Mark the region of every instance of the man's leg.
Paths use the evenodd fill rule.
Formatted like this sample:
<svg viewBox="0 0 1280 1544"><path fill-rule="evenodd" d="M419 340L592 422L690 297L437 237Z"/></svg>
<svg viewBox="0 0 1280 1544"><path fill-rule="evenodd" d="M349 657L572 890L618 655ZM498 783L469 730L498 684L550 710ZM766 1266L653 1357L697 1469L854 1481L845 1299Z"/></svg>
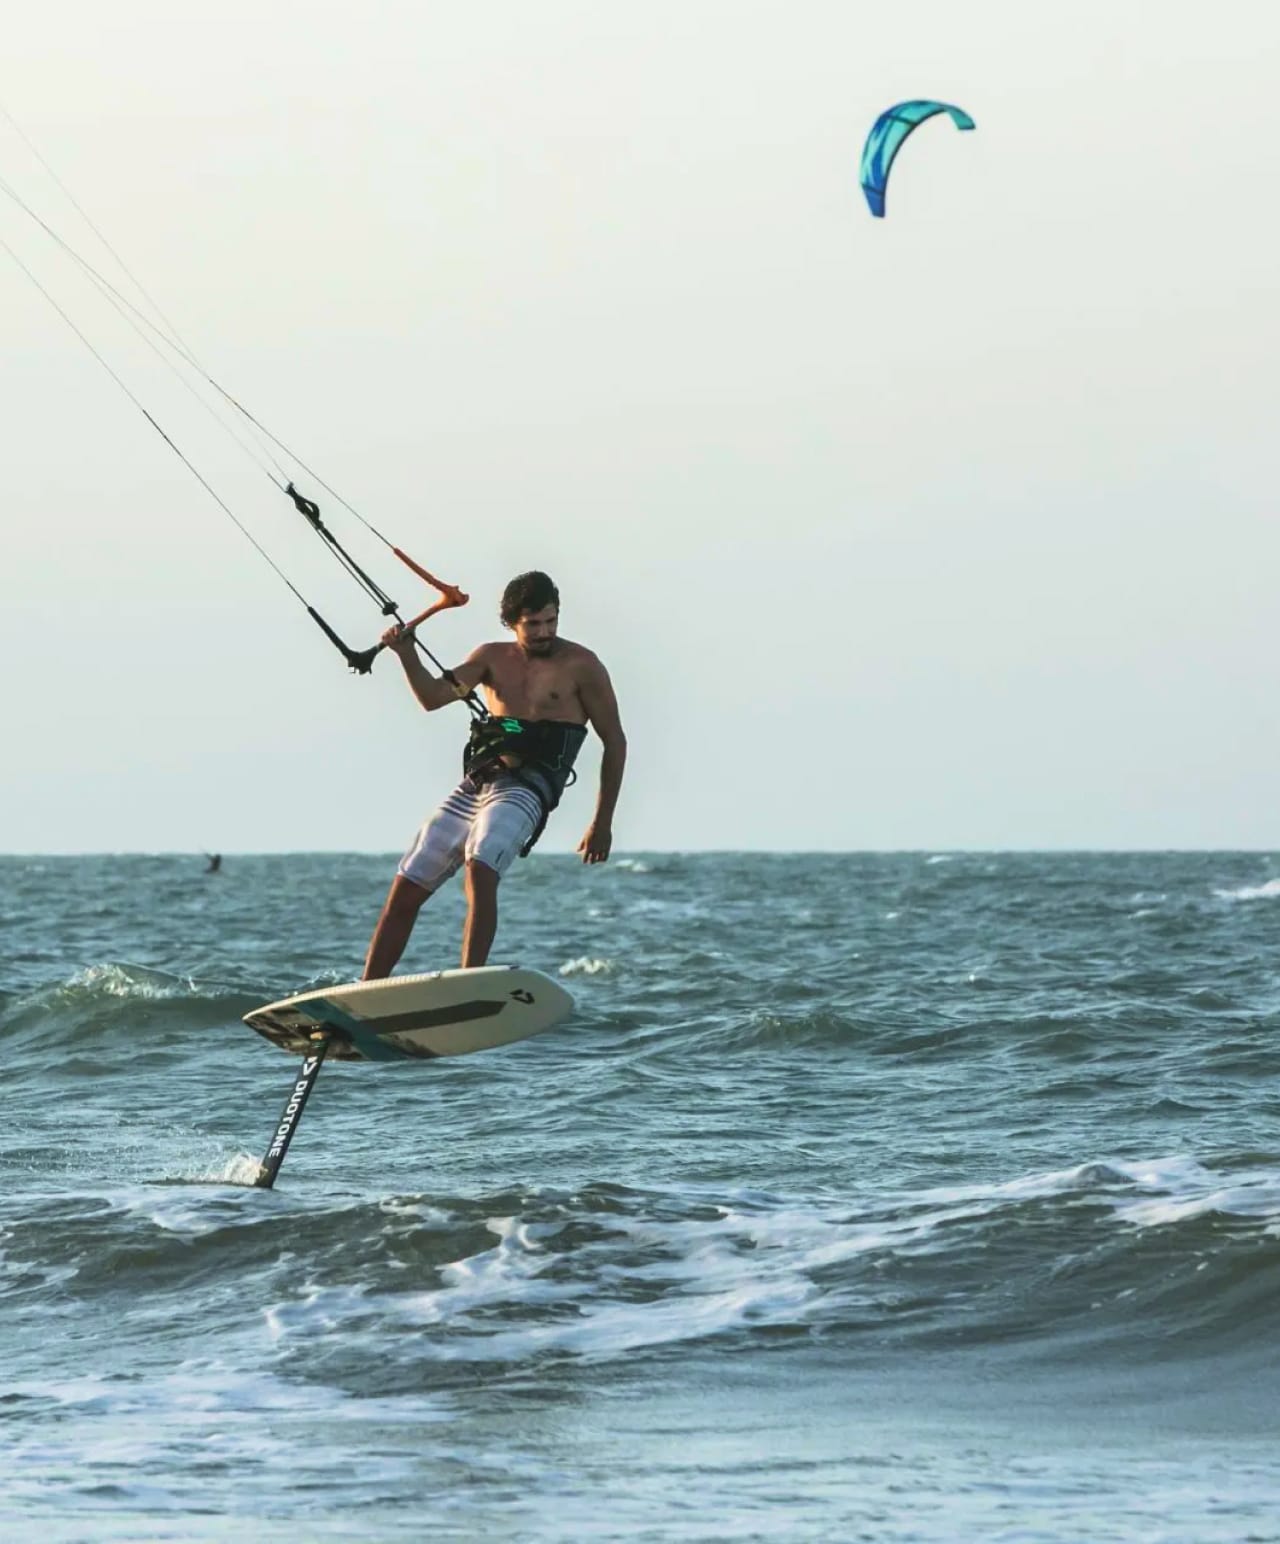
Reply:
<svg viewBox="0 0 1280 1544"><path fill-rule="evenodd" d="M464 969L486 965L496 931L498 914L497 907L497 894L500 876L491 866L477 859L470 859L465 865L465 885L468 909L464 931L461 964Z"/></svg>
<svg viewBox="0 0 1280 1544"><path fill-rule="evenodd" d="M370 943L362 976L363 980L380 979L389 976L400 958L411 934L420 908L432 892L397 873L393 881Z"/></svg>
<svg viewBox="0 0 1280 1544"><path fill-rule="evenodd" d="M498 920L497 893L501 877L532 836L541 818L542 806L536 791L505 773L485 786L465 849L465 880L468 910L463 939L462 968L473 968L486 964L495 935Z"/></svg>
<svg viewBox="0 0 1280 1544"><path fill-rule="evenodd" d="M454 874L462 862L476 807L474 790L465 781L446 798L419 831L414 842L402 860L370 942L362 980L380 979L389 976L404 951L422 904Z"/></svg>

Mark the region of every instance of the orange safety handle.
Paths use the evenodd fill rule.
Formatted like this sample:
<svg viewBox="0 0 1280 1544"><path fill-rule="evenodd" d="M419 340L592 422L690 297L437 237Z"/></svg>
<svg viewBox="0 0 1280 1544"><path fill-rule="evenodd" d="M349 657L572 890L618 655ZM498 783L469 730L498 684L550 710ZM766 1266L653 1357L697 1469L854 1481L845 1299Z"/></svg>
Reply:
<svg viewBox="0 0 1280 1544"><path fill-rule="evenodd" d="M392 551L404 564L441 594L444 599L420 617L419 621L439 610L449 607L466 605L470 597L456 586L445 583L434 576L397 547L392 546Z"/></svg>
<svg viewBox="0 0 1280 1544"><path fill-rule="evenodd" d="M438 579L397 547L392 546L392 551L406 566L440 593L441 599L404 624L404 632L412 632L422 623L440 611L466 605L469 601L469 595L458 587Z"/></svg>

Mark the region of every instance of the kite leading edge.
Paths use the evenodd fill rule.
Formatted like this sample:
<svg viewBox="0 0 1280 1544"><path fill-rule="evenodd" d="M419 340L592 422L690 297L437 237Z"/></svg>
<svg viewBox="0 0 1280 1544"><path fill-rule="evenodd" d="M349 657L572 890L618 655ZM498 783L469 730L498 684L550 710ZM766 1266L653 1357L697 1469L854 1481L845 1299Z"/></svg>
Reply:
<svg viewBox="0 0 1280 1544"><path fill-rule="evenodd" d="M920 124L941 113L949 114L957 129L966 131L975 129L975 122L962 108L938 101L920 99L906 101L889 108L877 118L870 131L863 149L860 171L860 182L872 215L879 218L884 218L888 177L896 156L908 137Z"/></svg>

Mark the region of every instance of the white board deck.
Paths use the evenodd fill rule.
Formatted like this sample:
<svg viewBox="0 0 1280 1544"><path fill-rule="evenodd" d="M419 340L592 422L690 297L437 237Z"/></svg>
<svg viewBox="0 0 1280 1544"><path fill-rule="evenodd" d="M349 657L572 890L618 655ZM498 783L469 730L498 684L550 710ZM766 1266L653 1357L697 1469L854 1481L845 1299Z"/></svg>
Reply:
<svg viewBox="0 0 1280 1544"><path fill-rule="evenodd" d="M245 1023L286 1052L304 1056L315 1049L310 1035L325 1027L332 1033L329 1058L386 1061L461 1055L505 1045L552 1028L571 1014L574 1000L556 981L538 971L506 966L486 966L344 984L303 993L259 1008L244 1016Z"/></svg>

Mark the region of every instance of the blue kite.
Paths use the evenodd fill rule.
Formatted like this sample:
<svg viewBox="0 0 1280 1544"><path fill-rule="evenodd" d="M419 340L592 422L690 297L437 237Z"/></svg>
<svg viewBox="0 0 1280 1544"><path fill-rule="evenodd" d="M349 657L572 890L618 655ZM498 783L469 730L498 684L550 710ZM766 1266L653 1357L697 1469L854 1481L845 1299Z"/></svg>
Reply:
<svg viewBox="0 0 1280 1544"><path fill-rule="evenodd" d="M891 107L879 116L870 130L862 153L860 181L872 215L879 218L884 218L887 183L892 165L904 142L920 124L941 113L949 114L957 129L967 131L975 129L974 120L959 107L934 100L909 100Z"/></svg>

